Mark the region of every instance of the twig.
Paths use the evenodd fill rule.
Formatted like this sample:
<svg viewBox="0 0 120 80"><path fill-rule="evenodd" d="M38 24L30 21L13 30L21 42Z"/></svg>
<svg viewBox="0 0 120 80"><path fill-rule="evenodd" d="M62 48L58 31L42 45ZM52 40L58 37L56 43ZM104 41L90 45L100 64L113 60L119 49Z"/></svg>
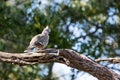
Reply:
<svg viewBox="0 0 120 80"><path fill-rule="evenodd" d="M94 60L97 62L107 61L113 63L120 63L120 58L118 57L114 58L110 58L98 59Z"/></svg>

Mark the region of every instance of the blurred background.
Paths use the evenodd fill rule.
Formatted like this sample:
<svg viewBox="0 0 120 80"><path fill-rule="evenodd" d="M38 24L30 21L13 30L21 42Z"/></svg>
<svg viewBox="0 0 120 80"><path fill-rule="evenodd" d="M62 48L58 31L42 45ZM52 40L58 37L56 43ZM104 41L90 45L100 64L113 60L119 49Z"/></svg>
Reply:
<svg viewBox="0 0 120 80"><path fill-rule="evenodd" d="M47 48L56 48L66 49L66 48L74 50L81 54L83 54L93 59L109 57L119 57L120 55L120 1L118 0L0 0L0 51L11 52L17 52L21 53L25 50L29 43L29 42L34 35L41 33L42 29L49 25L51 29L49 44ZM41 64L29 66L20 66L18 65L1 62L0 65L0 80L85 80L83 79L90 80L97 80L96 78L91 76L90 74L68 67L65 65L57 63L51 63ZM117 72L118 73L120 73L120 64L112 64L105 62L103 63L99 63Z"/></svg>

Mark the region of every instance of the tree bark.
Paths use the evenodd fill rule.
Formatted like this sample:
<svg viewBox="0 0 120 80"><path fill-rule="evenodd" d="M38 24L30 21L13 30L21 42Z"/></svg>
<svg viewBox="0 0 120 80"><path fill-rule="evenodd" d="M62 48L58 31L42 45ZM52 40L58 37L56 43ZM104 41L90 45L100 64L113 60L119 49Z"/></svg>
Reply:
<svg viewBox="0 0 120 80"><path fill-rule="evenodd" d="M87 72L94 76L100 80L120 80L120 75L109 69L108 68L101 65L92 60L87 57L72 50L68 49L48 49L44 50L38 53L25 53L27 54L19 53L12 53L0 52L0 60L1 62L5 62L21 65L31 65L35 64L44 63L57 62L65 64L73 68Z"/></svg>

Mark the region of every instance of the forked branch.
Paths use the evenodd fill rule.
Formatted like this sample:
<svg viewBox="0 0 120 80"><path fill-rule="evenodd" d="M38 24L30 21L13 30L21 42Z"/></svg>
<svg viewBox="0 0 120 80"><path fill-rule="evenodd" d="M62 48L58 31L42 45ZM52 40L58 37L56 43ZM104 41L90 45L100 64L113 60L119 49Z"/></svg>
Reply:
<svg viewBox="0 0 120 80"><path fill-rule="evenodd" d="M38 53L32 53L28 54L22 53L12 53L0 52L0 60L1 62L5 62L12 63L20 65L31 65L35 64L44 63L57 62L65 64L73 68L87 72L96 77L100 80L120 80L120 75L109 69L108 68L101 65L92 60L87 57L72 50L68 49L47 49L45 50L44 50Z"/></svg>

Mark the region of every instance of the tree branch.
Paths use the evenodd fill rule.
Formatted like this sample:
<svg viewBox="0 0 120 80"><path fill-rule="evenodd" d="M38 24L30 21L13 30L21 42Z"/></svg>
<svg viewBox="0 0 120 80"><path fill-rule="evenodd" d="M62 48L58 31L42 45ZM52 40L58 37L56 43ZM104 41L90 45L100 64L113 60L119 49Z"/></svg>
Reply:
<svg viewBox="0 0 120 80"><path fill-rule="evenodd" d="M83 70L83 71L87 72L96 77L100 80L120 80L120 75L115 73L115 72L109 69L108 68L101 65L97 63L92 60L81 54L79 54L76 52L72 50L68 49L58 49L60 50L54 49L47 49L45 50L44 50L39 53L24 54L20 53L14 53L14 54L12 53L0 52L0 60L1 62L5 62L12 63L20 65L30 65L42 63L57 62L65 64L71 67L75 68L79 70ZM59 55L58 53L59 51Z"/></svg>
<svg viewBox="0 0 120 80"><path fill-rule="evenodd" d="M107 61L113 63L120 63L120 58L118 57L114 58L110 58L98 59L94 60L97 62Z"/></svg>

